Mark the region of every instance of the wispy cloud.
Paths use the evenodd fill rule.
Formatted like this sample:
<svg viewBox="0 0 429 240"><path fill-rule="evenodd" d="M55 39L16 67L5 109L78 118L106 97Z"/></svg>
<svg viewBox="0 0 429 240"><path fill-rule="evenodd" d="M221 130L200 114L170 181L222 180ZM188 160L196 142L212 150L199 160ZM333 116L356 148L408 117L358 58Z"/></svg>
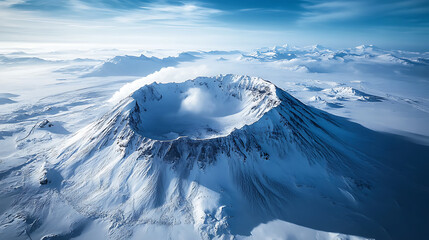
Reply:
<svg viewBox="0 0 429 240"><path fill-rule="evenodd" d="M8 7L19 4L25 3L25 0L3 0L1 1L0 2L0 7Z"/></svg>
<svg viewBox="0 0 429 240"><path fill-rule="evenodd" d="M53 22L60 21L71 21L82 22L86 20L96 21L101 20L105 23L118 23L137 24L141 23L154 25L158 24L175 26L180 25L190 26L213 22L213 17L225 12L215 8L210 8L197 2L193 3L182 3L168 4L165 2L155 2L147 3L144 2L132 7L123 7L122 3L117 8L107 4L103 1L93 1L71 0L66 1L58 0L62 8L51 7L47 8L49 1L43 0L38 1L16 0L0 0L0 12L5 15L12 16L12 15L23 16L27 15L33 19L36 15L40 19L52 20ZM115 1L108 3L117 3Z"/></svg>
<svg viewBox="0 0 429 240"><path fill-rule="evenodd" d="M140 5L136 7L126 7L116 8L108 7L99 2L92 4L78 0L72 0L63 5L57 10L46 10L50 8L27 7L28 2L24 2L24 7L12 3L0 5L0 41L9 43L30 42L37 43L92 44L116 46L132 45L143 46L147 49L159 48L204 49L212 50L215 46L229 49L233 46L242 46L250 42L242 39L251 39L255 42L261 40L254 37L263 33L265 37L279 34L268 31L253 31L235 28L220 24L215 17L221 16L225 11L194 2L177 4L155 3Z"/></svg>
<svg viewBox="0 0 429 240"><path fill-rule="evenodd" d="M151 4L142 7L136 10L123 12L120 16L115 17L112 19L121 23L128 23L151 22L161 23L171 25L200 25L201 23L205 23L210 22L213 16L218 15L223 13L223 11L217 9L205 7L195 4L187 3L177 5L155 4Z"/></svg>
<svg viewBox="0 0 429 240"><path fill-rule="evenodd" d="M318 2L309 2L303 5L305 10L302 14L302 18L298 20L302 23L325 22L355 18L362 15L366 14L365 10L365 4L361 1L326 1L322 2L316 1Z"/></svg>
<svg viewBox="0 0 429 240"><path fill-rule="evenodd" d="M325 1L315 0L309 0L302 5L304 10L301 15L301 18L297 21L300 23L325 23L339 21L345 21L354 20L357 24L372 20L377 20L370 23L374 25L390 21L394 17L398 18L395 20L407 21L410 19L420 18L426 14L429 8L429 1L425 0L410 0L404 1L402 0L384 1L375 2L370 0L348 0L344 1L332 0ZM423 21L428 21L427 16L421 19Z"/></svg>

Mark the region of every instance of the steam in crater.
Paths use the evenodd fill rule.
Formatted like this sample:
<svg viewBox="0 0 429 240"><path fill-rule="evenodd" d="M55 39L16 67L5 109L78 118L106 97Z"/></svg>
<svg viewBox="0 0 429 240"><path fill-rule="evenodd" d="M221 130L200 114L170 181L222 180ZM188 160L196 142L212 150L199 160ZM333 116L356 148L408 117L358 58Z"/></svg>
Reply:
<svg viewBox="0 0 429 240"><path fill-rule="evenodd" d="M215 110L216 105L213 100L211 94L207 91L202 90L204 89L198 88L190 88L185 94L186 97L183 99L180 108L179 113L184 114L190 113L193 114L210 114L214 112Z"/></svg>

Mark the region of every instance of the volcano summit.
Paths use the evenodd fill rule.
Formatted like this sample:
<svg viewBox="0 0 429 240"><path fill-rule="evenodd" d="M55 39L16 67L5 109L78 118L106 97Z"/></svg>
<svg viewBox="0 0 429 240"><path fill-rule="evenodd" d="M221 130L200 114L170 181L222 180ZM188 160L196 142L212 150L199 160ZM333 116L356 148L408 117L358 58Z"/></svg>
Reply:
<svg viewBox="0 0 429 240"><path fill-rule="evenodd" d="M138 227L167 226L171 229L183 225L198 238L206 239L221 238L238 238L249 235L256 226L275 220L282 220L320 230L380 239L399 239L419 237L429 233L424 223L429 222L427 210L429 180L424 176L429 154L428 148L392 135L372 131L352 122L305 105L271 83L260 78L232 75L222 75L215 77L201 77L181 83L151 84L142 87L120 102L109 112L68 139L55 149L45 163L33 162L32 169L39 167L32 175L47 184L43 186L27 185L22 190L39 196L52 191L86 219L102 219L109 222L109 233L111 238L127 238L133 235ZM71 236L87 223L81 219L71 223L71 233L60 233L54 236ZM44 221L40 210L27 212L24 218ZM28 199L22 198L15 207L28 206ZM38 208L46 208L51 205L42 206L39 199L32 203ZM326 239L346 236L327 235Z"/></svg>

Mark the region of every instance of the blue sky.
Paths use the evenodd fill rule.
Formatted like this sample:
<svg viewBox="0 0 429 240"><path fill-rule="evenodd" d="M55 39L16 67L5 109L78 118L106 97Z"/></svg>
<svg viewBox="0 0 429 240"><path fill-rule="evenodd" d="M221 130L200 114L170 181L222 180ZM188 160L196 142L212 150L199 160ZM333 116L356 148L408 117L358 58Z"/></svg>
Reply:
<svg viewBox="0 0 429 240"><path fill-rule="evenodd" d="M249 48L282 44L305 45L320 44L335 48L350 47L362 44L374 44L380 47L429 51L429 0L390 1L382 0L348 0L344 1L334 0L323 1L315 0L296 0L290 1L272 0L258 1L254 0L168 1L95 0L0 0L0 41L5 42L92 44L111 45L126 44L143 45L149 48L199 48L203 49L218 48L230 49L237 48Z"/></svg>

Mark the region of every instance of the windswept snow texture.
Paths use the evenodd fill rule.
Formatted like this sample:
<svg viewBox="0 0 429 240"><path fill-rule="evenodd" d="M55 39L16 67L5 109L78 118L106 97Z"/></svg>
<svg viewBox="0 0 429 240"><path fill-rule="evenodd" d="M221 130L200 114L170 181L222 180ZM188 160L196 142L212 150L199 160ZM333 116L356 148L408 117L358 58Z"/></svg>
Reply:
<svg viewBox="0 0 429 240"><path fill-rule="evenodd" d="M143 54L138 57L134 56L117 56L105 62L98 66L92 71L84 75L84 77L116 76L145 76L164 67L174 66L182 62L192 61L198 58L193 55L185 52L180 54L176 57L156 58L158 57L147 57Z"/></svg>

